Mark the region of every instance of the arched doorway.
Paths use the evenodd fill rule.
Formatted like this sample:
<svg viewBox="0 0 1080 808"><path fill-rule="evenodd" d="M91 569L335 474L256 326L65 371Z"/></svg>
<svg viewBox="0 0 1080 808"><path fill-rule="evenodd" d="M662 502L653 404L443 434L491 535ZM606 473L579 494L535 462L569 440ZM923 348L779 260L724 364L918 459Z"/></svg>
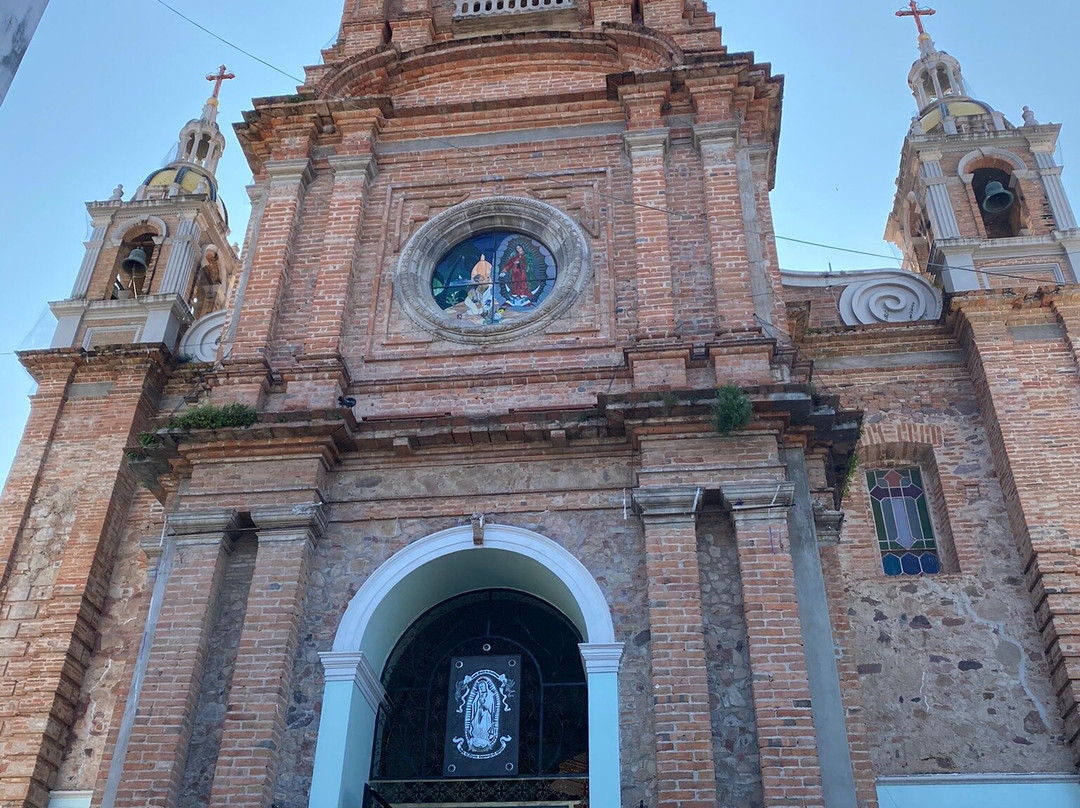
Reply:
<svg viewBox="0 0 1080 808"><path fill-rule="evenodd" d="M480 545L475 543L471 526L453 528L413 542L386 561L367 580L348 605L331 650L320 654L325 670L324 692L309 805L313 808L360 808L372 767L377 718L387 696L380 675L411 626L436 606L466 593L508 589L531 597L562 618L582 640L578 647L586 678L589 800L590 808L620 808L617 671L623 643L616 643L609 608L601 590L584 566L560 545L530 530L489 524Z"/></svg>
<svg viewBox="0 0 1080 808"><path fill-rule="evenodd" d="M430 609L407 630L391 654L381 679L386 695L378 713L370 781L378 796L390 805L499 802L580 804L587 793L588 751L588 708L586 678L579 651L580 633L567 618L544 601L516 590L487 589L456 596Z"/></svg>

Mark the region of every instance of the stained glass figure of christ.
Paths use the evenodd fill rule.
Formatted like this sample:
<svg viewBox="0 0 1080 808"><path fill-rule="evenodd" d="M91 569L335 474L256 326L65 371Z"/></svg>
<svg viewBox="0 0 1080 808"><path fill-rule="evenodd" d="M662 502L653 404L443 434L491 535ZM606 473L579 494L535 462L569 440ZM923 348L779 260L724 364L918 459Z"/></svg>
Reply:
<svg viewBox="0 0 1080 808"><path fill-rule="evenodd" d="M550 251L536 239L521 233L510 231L490 231L472 236L456 245L439 260L431 278L431 290L436 303L450 316L479 325L488 325L511 320L535 310L554 288L557 271L554 259Z"/></svg>

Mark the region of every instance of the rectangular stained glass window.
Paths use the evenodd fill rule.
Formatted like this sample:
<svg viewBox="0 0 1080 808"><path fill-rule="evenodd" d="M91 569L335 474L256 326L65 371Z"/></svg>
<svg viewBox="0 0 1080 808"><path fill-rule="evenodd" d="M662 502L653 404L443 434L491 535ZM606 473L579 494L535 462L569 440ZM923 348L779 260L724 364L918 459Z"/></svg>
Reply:
<svg viewBox="0 0 1080 808"><path fill-rule="evenodd" d="M920 470L915 467L869 471L866 475L883 569L886 575L895 576L904 575L934 574L940 572L940 563Z"/></svg>

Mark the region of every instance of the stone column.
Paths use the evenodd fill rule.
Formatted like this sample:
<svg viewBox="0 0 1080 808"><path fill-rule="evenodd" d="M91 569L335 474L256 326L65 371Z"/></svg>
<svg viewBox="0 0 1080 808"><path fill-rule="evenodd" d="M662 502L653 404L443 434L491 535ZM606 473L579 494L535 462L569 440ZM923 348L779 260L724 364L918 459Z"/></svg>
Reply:
<svg viewBox="0 0 1080 808"><path fill-rule="evenodd" d="M171 248L162 279L158 290L159 294L176 294L188 301L193 272L200 258L199 241L201 229L195 220L196 215L193 211L183 215L171 240Z"/></svg>
<svg viewBox="0 0 1080 808"><path fill-rule="evenodd" d="M657 808L702 808L716 805L716 786L697 547L696 515L701 499L701 489L690 486L636 488L633 496L644 524L649 603L650 645L657 761Z"/></svg>
<svg viewBox="0 0 1080 808"><path fill-rule="evenodd" d="M797 594L787 529L787 509L793 502L794 484L784 481L725 482L721 486L725 506L730 510L734 523L745 612L765 806L799 806L803 808L821 808L824 804L822 783Z"/></svg>
<svg viewBox="0 0 1080 808"><path fill-rule="evenodd" d="M939 240L944 239L959 238L961 235L947 187L948 180L944 175L941 167L939 154L923 153L919 175L925 188L926 200L925 205L933 226L935 238Z"/></svg>
<svg viewBox="0 0 1080 808"><path fill-rule="evenodd" d="M371 768L372 743L379 706L386 697L378 675L362 652L319 652L325 675L318 744L315 753L309 808L344 808L363 805L364 788Z"/></svg>
<svg viewBox="0 0 1080 808"><path fill-rule="evenodd" d="M760 273L761 245L758 235L747 232L750 227L756 227L756 210L753 196L751 167L748 153L740 154L738 147L738 123L732 122L695 124L693 131L695 144L701 155L706 204L704 213L708 223L709 251L716 290L717 323L723 331L744 331L759 328L755 319L757 295L765 295L767 288L764 276ZM756 242L755 255L750 255L749 241ZM753 265L753 258L759 259L757 269ZM747 216L751 210L755 213L748 221Z"/></svg>
<svg viewBox="0 0 1080 808"><path fill-rule="evenodd" d="M1052 151L1034 151L1039 174L1042 178L1047 198L1054 216L1056 229L1060 231L1073 229L1077 227L1077 222L1061 178L1062 172L1062 167L1057 165Z"/></svg>
<svg viewBox="0 0 1080 808"><path fill-rule="evenodd" d="M272 801L287 710L292 690L292 675L303 608L311 550L325 528L326 518L324 506L308 504L259 507L250 512L258 535L258 550L232 678L228 711L225 717L210 799L211 806L268 808Z"/></svg>
<svg viewBox="0 0 1080 808"><path fill-rule="evenodd" d="M174 531L175 551L153 639L136 715L114 804L120 808L173 808L177 803L187 757L214 610L237 521L233 510L213 510L176 513L168 522Z"/></svg>
<svg viewBox="0 0 1080 808"><path fill-rule="evenodd" d="M87 296L91 279L98 262L104 243L108 222L102 223L94 222L91 238L84 245L86 250L70 296L73 299L81 299Z"/></svg>
<svg viewBox="0 0 1080 808"><path fill-rule="evenodd" d="M621 808L621 783L618 684L618 672L624 643L581 643L579 647L587 676L589 740L589 808Z"/></svg>
<svg viewBox="0 0 1080 808"><path fill-rule="evenodd" d="M636 285L638 320L638 333L645 338L664 338L674 335L675 315L667 207L665 158L668 139L668 129L660 128L643 131L631 131L624 134L625 147L631 163L634 206Z"/></svg>

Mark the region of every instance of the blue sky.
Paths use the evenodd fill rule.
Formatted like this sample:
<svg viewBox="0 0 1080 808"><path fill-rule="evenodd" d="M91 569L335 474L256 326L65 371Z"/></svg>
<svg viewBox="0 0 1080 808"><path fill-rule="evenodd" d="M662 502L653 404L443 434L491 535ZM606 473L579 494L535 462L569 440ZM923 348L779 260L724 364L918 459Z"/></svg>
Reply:
<svg viewBox="0 0 1080 808"><path fill-rule="evenodd" d="M84 202L106 199L118 181L130 192L169 156L181 125L198 114L211 86L202 77L223 62L238 75L223 88L220 120L224 128L241 117L253 97L290 93L296 82L221 43L152 0L51 0L0 113L0 266L7 312L0 319L0 477L6 476L25 422L31 381L12 353L20 347L45 347L52 330L45 302L68 297L89 235ZM773 0L769 3L711 1L710 5L732 51L752 50L787 78L776 190L772 196L776 234L879 254L881 258L779 241L782 267L805 270L898 266L881 236L892 199L900 148L915 106L905 80L917 52L914 23L893 17L902 0ZM1080 208L1080 55L1075 45L1080 19L1074 0L1037 0L1020 9L1006 0L942 0L926 25L939 47L960 59L971 91L1018 123L1022 106L1031 105L1041 121L1064 124L1060 154L1071 199ZM272 0L229 0L223 3L170 0L170 4L208 29L297 78L335 38L343 0L310 0L302 4ZM250 174L231 132L218 176L237 242L243 238Z"/></svg>

